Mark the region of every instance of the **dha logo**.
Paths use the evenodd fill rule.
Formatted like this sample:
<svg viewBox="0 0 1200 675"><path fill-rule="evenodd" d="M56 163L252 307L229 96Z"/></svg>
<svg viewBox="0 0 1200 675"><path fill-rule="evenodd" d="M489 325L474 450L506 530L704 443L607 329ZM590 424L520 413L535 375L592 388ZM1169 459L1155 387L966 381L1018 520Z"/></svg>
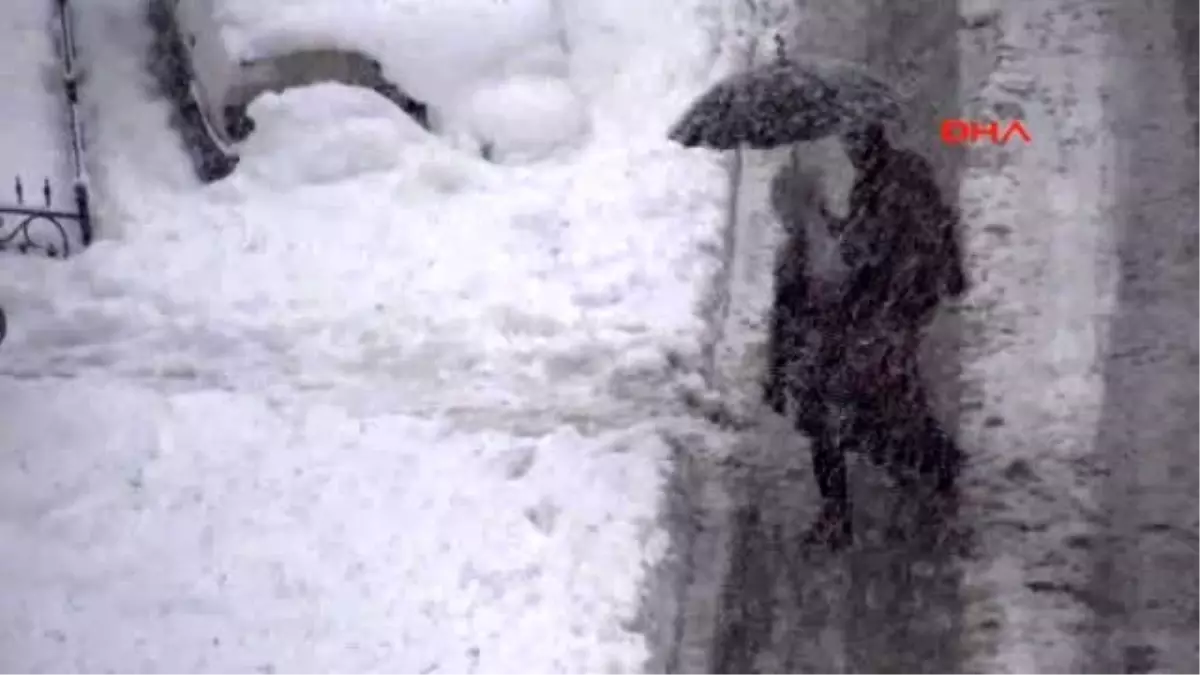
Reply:
<svg viewBox="0 0 1200 675"><path fill-rule="evenodd" d="M1003 123L994 121L981 121L953 118L943 120L940 129L941 140L948 145L977 144L980 139L985 137L990 140L992 145L1005 145L1015 136L1019 137L1026 144L1032 143L1032 138L1025 126L1019 119Z"/></svg>

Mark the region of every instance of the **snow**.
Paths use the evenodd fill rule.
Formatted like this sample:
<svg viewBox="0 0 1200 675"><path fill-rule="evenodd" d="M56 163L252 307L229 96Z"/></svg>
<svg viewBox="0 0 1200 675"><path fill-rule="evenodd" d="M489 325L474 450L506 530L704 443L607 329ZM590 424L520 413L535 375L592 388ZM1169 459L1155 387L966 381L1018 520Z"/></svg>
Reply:
<svg viewBox="0 0 1200 675"><path fill-rule="evenodd" d="M650 574L667 553L662 510L672 455L670 438L689 423L675 392L701 359L703 297L720 267L726 175L715 154L674 149L663 137L668 122L707 81L718 51L713 9L701 0L652 9L628 0L580 3L557 14L540 3L273 3L269 20L296 41L326 20L330 36L391 48L380 60L443 90L442 109L473 123L507 152L534 152L536 163L494 165L425 132L374 93L328 83L260 98L249 109L259 128L241 148L242 163L229 180L199 186L142 65L148 37L137 0L100 0L76 6L81 56L89 71L86 103L101 241L69 265L22 259L0 266L0 300L10 317L0 365L0 452L0 527L11 546L0 592L0 662L6 669L55 670L542 672L630 672L652 656L640 624ZM544 73L496 71L509 54L536 52L555 35L569 36L556 84ZM539 114L543 136L512 127L517 104ZM239 35L254 45L275 40L246 19ZM642 41L672 20L669 39ZM531 100L535 91L559 91L558 100Z"/></svg>
<svg viewBox="0 0 1200 675"><path fill-rule="evenodd" d="M6 558L6 664L27 669L224 670L230 668L317 671L563 671L635 668L645 648L610 608L637 604L637 589L612 574L661 553L665 542L648 495L661 481L655 461L628 462L612 448L625 444L648 460L664 457L651 429L616 431L588 437L566 427L526 440L500 432L464 432L450 423L404 415L351 416L340 406L273 404L253 394L208 390L166 396L125 382L77 380L70 388L51 382L4 388L3 401L10 414L54 425L6 428L5 442L23 471L4 475Z"/></svg>
<svg viewBox="0 0 1200 675"><path fill-rule="evenodd" d="M505 98L530 108L534 95L553 97L556 123L550 129L578 128L575 97L579 97L600 129L594 131L626 137L632 128L654 129L654 142L660 142L657 125L667 124L697 90L693 83L708 78L717 52L706 28L719 25L724 7L719 2L647 3L634 0L579 2L556 0L467 0L439 4L424 0L397 0L386 3L364 0L331 3L324 0L295 0L266 4L252 0L208 0L229 53L239 59L263 59L297 49L319 47L361 50L381 63L385 75L411 96L429 106L433 117L449 130L471 129L480 118L474 97L484 91L505 92ZM538 119L548 101L531 106L532 119ZM666 104L647 111L646 101L661 100Z"/></svg>
<svg viewBox="0 0 1200 675"><path fill-rule="evenodd" d="M409 94L438 110L500 75L519 72L562 76L564 69L563 23L553 0L516 0L508 2L469 0L451 3L435 3L424 0L402 0L384 3L373 0L350 0L338 4L321 0L290 0L265 4L251 0L206 0L234 59L258 60L302 48L333 48L361 50L380 61L386 74Z"/></svg>
<svg viewBox="0 0 1200 675"><path fill-rule="evenodd" d="M580 99L561 79L538 76L512 77L498 84L481 88L472 95L466 105L467 134L485 144L492 160L502 163L520 162L540 159L557 150L587 139L590 121Z"/></svg>
<svg viewBox="0 0 1200 675"><path fill-rule="evenodd" d="M226 29L228 42L236 47L235 52L251 59L272 56L297 47L330 46L346 40L348 47L363 48L366 41L387 37L388 50L413 50L393 53L422 54L431 64L443 62L445 67L440 72L455 76L485 72L496 56L525 50L561 29L552 0L516 0L509 2L494 2L490 0L466 0L447 6L416 0L395 0L383 3L372 0L354 0L336 4L318 0L284 0L267 6L248 0L203 0ZM423 64L418 60L409 66L414 70Z"/></svg>
<svg viewBox="0 0 1200 675"><path fill-rule="evenodd" d="M1047 579L1068 588L1086 586L1090 551L1064 544L1069 537L1093 531L1096 520L1094 450L1104 396L1101 343L1115 305L1114 224L1109 216L1111 194L1102 181L1113 150L1103 119L1102 72L1093 62L1104 37L1091 14L1085 20L1062 3L1044 3L1028 11L1003 7L985 30L995 29L998 39L988 50L1003 55L977 91L969 115L981 117L989 110L1014 110L1033 137L1033 143L972 150L977 162L963 178L962 198L967 219L966 244L976 271L967 321L981 326L964 362L965 377L980 386L981 414L965 419L964 436L979 450L967 478L984 551L968 569L965 583L989 599L971 610L991 626L980 631L995 643L995 653L978 653L975 668L996 672L1043 672L1078 669L1090 613L1075 594L1038 594L1031 584Z"/></svg>

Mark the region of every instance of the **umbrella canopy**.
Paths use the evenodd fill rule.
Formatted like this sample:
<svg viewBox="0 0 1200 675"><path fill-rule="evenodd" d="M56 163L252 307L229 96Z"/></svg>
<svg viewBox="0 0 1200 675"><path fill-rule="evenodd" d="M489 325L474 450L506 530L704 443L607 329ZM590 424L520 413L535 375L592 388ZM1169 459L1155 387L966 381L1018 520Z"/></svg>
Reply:
<svg viewBox="0 0 1200 675"><path fill-rule="evenodd" d="M778 61L724 78L696 100L670 130L668 138L685 146L730 149L740 145L766 149L797 142L816 140L839 133L852 126L875 122L899 124L902 112L897 94L887 85L854 64L821 57L806 57Z"/></svg>

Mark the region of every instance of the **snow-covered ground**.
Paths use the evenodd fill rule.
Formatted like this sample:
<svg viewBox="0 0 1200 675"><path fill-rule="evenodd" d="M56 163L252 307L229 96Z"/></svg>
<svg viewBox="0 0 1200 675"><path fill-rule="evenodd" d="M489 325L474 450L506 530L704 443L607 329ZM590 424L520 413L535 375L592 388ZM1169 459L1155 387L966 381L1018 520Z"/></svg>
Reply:
<svg viewBox="0 0 1200 675"><path fill-rule="evenodd" d="M69 265L7 256L0 267L0 303L10 314L10 337L0 349L0 666L8 670L626 672L661 663L661 636L676 630L686 643L676 671L704 662L720 619L714 593L729 564L732 507L718 474L789 446L749 448L761 436L718 437L681 407L679 392L706 369L736 415L752 416L774 226L762 209L772 154L744 154L735 233L726 228L730 179L714 154L670 148L662 133L675 114L758 30L731 39L728 15L751 7L712 0L473 1L211 0L235 52L252 59L299 47L348 47L372 53L401 88L430 104L445 138L433 138L374 93L328 84L262 97L249 110L258 124L231 179L199 186L142 61L148 41L138 0L77 3L102 242ZM1119 336L1129 279L1120 223L1177 222L1163 203L1183 203L1170 179L1196 156L1175 138L1184 121L1165 47L1168 4L1048 0L1037 3L964 2L964 71L982 63L982 89L964 77L967 114L1024 119L1034 144L974 151L961 188L975 287L966 304L964 442L973 456L965 489L977 545L945 598L915 597L965 629L928 637L966 655L962 667L983 672L1086 671L1102 636L1113 636L1114 663L1149 645L1164 666L1187 663L1195 602L1171 582L1195 555L1194 463L1177 464L1178 434L1153 415L1195 407L1191 385L1112 384L1111 352L1155 342ZM1175 350L1169 306L1193 269L1156 249L1146 261L1145 331L1164 337L1134 374L1162 381L1195 365L1193 352ZM889 643L845 630L848 625L886 632L831 586L827 621L810 633L769 635L778 645L805 641L827 661ZM668 555L668 492L674 479L711 501L692 549ZM5 62L5 76L28 78L50 52L39 46ZM804 33L834 43L871 16L862 2L836 31L811 25ZM1113 407L1127 415L1132 453L1102 437ZM44 152L33 133L2 136L6 151ZM1109 576L1093 574L1108 535L1119 541ZM8 0L17 33L39 0ZM664 590L662 568L690 565L691 579ZM1094 626L1115 601L1127 610L1110 634ZM1162 82L1150 115L1134 92L1154 79ZM35 106L11 99L0 112L43 119ZM782 486L800 503L810 477L802 471ZM1178 257L1170 227L1154 229L1156 246ZM883 552L852 580L898 562ZM881 578L884 596L909 583ZM484 144L501 163L479 160Z"/></svg>
<svg viewBox="0 0 1200 675"><path fill-rule="evenodd" d="M967 37L988 40L981 47L992 68L978 89L966 92L968 116L1021 119L1034 136L1031 144L1014 143L1002 148L977 145L962 184L968 246L975 274L968 324L977 334L968 340L964 375L977 386L978 411L965 417L964 434L971 446L981 449L969 473L975 520L979 521L982 550L966 578L982 600L968 606L978 642L990 646L976 653L977 668L990 672L1053 672L1076 669L1090 610L1069 593L1039 593L1037 583L1074 588L1086 584L1090 551L1068 543L1094 536L1096 474L1087 471L1097 465L1093 444L1104 396L1101 345L1105 317L1115 311L1114 224L1106 212L1112 191L1103 190L1102 175L1110 164L1111 138L1104 126L1100 87L1103 74L1093 59L1104 36L1097 25L1072 18L1053 2L1023 8L1005 7ZM1069 43L1078 54L1060 52Z"/></svg>
<svg viewBox="0 0 1200 675"><path fill-rule="evenodd" d="M705 70L711 46L694 40L697 2L664 3L651 9L631 0L592 2L549 0L430 2L426 0L347 0L338 4L323 0L288 0L266 4L254 0L208 0L229 54L238 59L261 59L313 47L362 50L380 60L385 75L409 95L431 106L438 125L452 135L483 143L503 143L511 134L522 140L535 128L541 138L554 138L589 122L600 126L598 133L627 137L630 124L654 129L642 115L648 101L657 100L697 77L695 66ZM724 3L709 1L704 12L716 16ZM495 105L498 97L517 105Z"/></svg>
<svg viewBox="0 0 1200 675"><path fill-rule="evenodd" d="M263 97L250 107L258 125L232 178L211 186L198 185L143 63L148 40L139 0L95 0L76 4L101 240L71 264L6 259L0 269L0 302L9 311L10 335L0 354L0 531L5 550L0 586L0 664L5 670L524 672L634 671L650 659L642 595L669 542L662 521L672 432L690 426L675 389L700 362L704 296L721 264L726 174L714 155L669 147L663 130L717 66L721 16L712 0L564 2L393 3L271 3L269 39L309 41L315 24L376 54L398 83L471 129L488 128L516 147L542 139L508 123L532 109L549 129L579 132L572 142L537 148L540 161L493 165L430 135L374 93L328 84ZM542 49L538 67L489 68L527 47ZM557 110L535 95L538 86L558 87ZM547 77L533 88L505 78ZM256 23L245 20L240 35L252 42ZM553 123L575 114L587 125Z"/></svg>
<svg viewBox="0 0 1200 675"><path fill-rule="evenodd" d="M967 116L1023 120L1034 140L1001 148L977 146L962 188L975 281L964 375L977 389L976 409L964 419L964 435L978 452L967 483L980 547L967 570L973 640L979 645L970 668L983 672L1189 672L1195 669L1195 253L1171 248L1195 239L1195 145L1186 139L1189 123L1183 105L1183 69L1174 47L1170 4L1048 0L1036 3L968 2L966 52L986 62L982 87L965 92ZM1105 573L1105 557L1117 566Z"/></svg>

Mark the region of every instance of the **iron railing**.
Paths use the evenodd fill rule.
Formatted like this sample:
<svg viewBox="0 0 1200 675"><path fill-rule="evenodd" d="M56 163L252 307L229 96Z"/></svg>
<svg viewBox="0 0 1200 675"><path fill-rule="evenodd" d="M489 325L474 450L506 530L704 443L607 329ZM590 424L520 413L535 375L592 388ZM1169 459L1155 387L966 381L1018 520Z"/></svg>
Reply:
<svg viewBox="0 0 1200 675"><path fill-rule="evenodd" d="M77 240L83 248L93 241L93 233L82 121L79 111L79 70L72 16L68 0L55 0L57 15L58 43L68 123L68 136L72 175L73 211L53 207L53 193L49 178L43 178L41 193L42 206L26 204L24 184L18 175L13 182L15 203L0 203L0 251L14 249L20 253L39 252L51 258L65 258L73 253L71 229L77 230ZM7 331L7 317L0 307L0 344L4 341Z"/></svg>
<svg viewBox="0 0 1200 675"><path fill-rule="evenodd" d="M42 202L40 206L26 203L24 186L19 176L14 179L15 203L0 203L0 250L14 249L20 253L39 252L50 257L63 258L72 254L72 229L77 230L79 243L85 248L92 242L93 234L82 122L79 110L79 80L78 61L71 14L68 0L55 0L57 9L59 48L68 121L68 138L72 173L73 211L54 207L52 190L49 178L44 178L42 185Z"/></svg>
<svg viewBox="0 0 1200 675"><path fill-rule="evenodd" d="M71 235L67 223L75 222L85 246L89 241L89 225L86 211L68 211L54 208L52 190L49 179L44 179L41 190L42 204L38 206L26 205L24 185L18 176L14 181L15 203L10 205L0 204L0 250L15 250L20 253L39 252L51 258L66 257L71 254ZM82 195L86 201L86 189Z"/></svg>
<svg viewBox="0 0 1200 675"><path fill-rule="evenodd" d="M90 245L93 237L92 224L90 215L89 180L85 158L84 135L79 108L79 75L76 43L74 38L73 23L68 0L56 0L62 44L62 57L64 88L66 93L69 124L69 136L73 173L73 193L83 247Z"/></svg>

